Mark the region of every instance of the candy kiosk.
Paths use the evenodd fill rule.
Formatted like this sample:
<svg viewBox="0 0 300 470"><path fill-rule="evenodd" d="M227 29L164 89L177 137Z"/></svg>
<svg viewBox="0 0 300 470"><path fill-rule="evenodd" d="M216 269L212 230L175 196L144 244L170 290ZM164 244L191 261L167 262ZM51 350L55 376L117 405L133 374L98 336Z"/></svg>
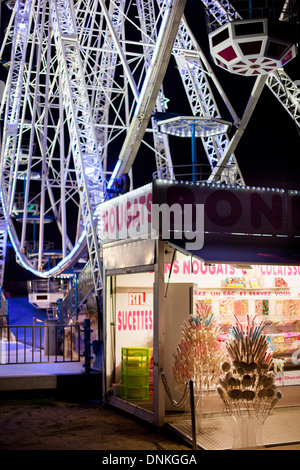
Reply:
<svg viewBox="0 0 300 470"><path fill-rule="evenodd" d="M235 187L224 185L156 180L148 185L110 200L99 207L99 236L102 242L104 270L104 293L105 369L103 389L109 403L154 424L158 427L167 426L191 443L195 448L212 449L247 448L300 440L299 425L291 426L291 419L298 422L297 409L300 403L300 395L297 391L300 384L300 266L299 234L300 193L270 188ZM288 392L291 388L293 397L287 402ZM283 413L286 408L294 410L292 414Z"/></svg>

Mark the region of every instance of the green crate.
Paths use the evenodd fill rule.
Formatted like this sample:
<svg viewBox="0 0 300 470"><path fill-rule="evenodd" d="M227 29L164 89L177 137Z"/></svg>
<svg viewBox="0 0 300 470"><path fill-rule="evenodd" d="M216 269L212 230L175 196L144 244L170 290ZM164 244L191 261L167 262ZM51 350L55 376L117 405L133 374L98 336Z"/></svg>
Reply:
<svg viewBox="0 0 300 470"><path fill-rule="evenodd" d="M122 368L122 372L131 375L141 375L139 374L145 375L149 373L149 365L150 361L149 354L149 348L122 348L122 360L121 364Z"/></svg>
<svg viewBox="0 0 300 470"><path fill-rule="evenodd" d="M149 398L149 367L150 361L149 352L149 348L132 347L128 348L122 348L122 359L121 363L122 383L122 398L142 400Z"/></svg>
<svg viewBox="0 0 300 470"><path fill-rule="evenodd" d="M123 374L122 377L122 384L128 388L137 387L137 388L142 387L149 387L149 374L145 375L136 375L138 376Z"/></svg>
<svg viewBox="0 0 300 470"><path fill-rule="evenodd" d="M136 347L124 348L123 346L122 351L122 357L125 363L139 362L144 363L149 363L149 348L142 348Z"/></svg>
<svg viewBox="0 0 300 470"><path fill-rule="evenodd" d="M122 387L122 397L123 399L140 400L148 400L149 398L149 387L134 387L130 388Z"/></svg>

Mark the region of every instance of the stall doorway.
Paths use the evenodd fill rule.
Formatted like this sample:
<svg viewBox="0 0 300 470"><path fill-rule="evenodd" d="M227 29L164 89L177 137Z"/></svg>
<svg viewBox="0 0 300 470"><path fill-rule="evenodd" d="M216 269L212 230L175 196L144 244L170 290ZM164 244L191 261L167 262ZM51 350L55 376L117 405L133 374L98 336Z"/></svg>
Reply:
<svg viewBox="0 0 300 470"><path fill-rule="evenodd" d="M153 328L154 324L153 311L153 295L154 273L149 272L121 274L107 277L107 311L108 315L107 330L107 355L108 361L107 368L109 381L115 397L152 412L153 408Z"/></svg>

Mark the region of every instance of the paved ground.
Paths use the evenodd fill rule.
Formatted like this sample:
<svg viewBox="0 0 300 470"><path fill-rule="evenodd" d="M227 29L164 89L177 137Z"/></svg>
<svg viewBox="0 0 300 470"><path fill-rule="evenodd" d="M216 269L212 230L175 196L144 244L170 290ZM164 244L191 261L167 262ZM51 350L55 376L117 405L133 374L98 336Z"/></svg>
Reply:
<svg viewBox="0 0 300 470"><path fill-rule="evenodd" d="M51 396L40 395L33 398L0 399L0 450L58 450L129 451L148 451L152 452L165 451L192 452L191 446L172 433L166 430L158 432L153 426L119 410L93 402L79 403L75 402L57 401ZM263 448L265 450L300 450L300 444L295 444Z"/></svg>
<svg viewBox="0 0 300 470"><path fill-rule="evenodd" d="M37 398L23 399L24 398L0 400L0 450L148 450L152 451L165 450L185 450L192 448L176 437L165 432L159 432L152 426L118 410L95 403L77 403L56 401L51 397L41 396Z"/></svg>

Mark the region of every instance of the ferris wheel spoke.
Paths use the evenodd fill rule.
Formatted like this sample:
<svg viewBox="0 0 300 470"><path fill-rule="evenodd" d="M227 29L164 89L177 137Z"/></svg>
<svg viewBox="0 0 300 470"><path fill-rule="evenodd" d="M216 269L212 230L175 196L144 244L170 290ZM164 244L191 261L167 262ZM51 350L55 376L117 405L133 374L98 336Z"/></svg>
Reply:
<svg viewBox="0 0 300 470"><path fill-rule="evenodd" d="M128 172L134 161L142 139L154 108L157 98L172 51L174 42L186 3L185 1L174 1L171 5L166 8L158 37L152 59L152 63L146 76L143 85L136 108L127 136L120 153L113 177L121 175Z"/></svg>

